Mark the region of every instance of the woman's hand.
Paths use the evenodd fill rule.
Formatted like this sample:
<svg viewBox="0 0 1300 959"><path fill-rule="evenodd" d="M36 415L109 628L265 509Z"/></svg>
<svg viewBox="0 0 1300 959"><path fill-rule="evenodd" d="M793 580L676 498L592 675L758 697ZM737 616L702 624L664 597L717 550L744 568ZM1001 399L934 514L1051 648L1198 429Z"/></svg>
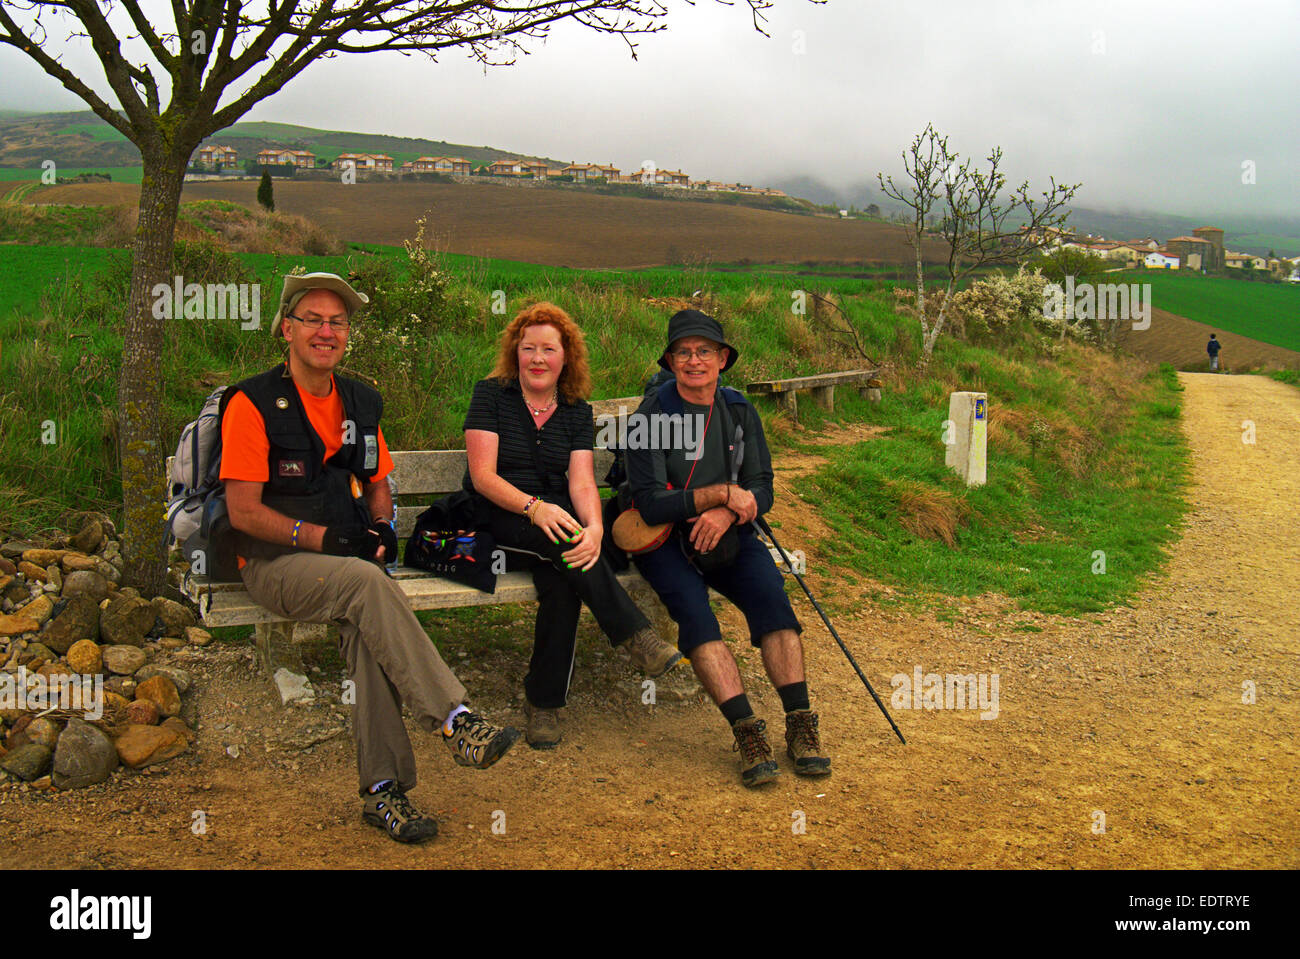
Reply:
<svg viewBox="0 0 1300 959"><path fill-rule="evenodd" d="M531 521L546 535L557 544L570 538L582 529L581 524L565 510L555 503L540 501L531 512Z"/></svg>
<svg viewBox="0 0 1300 959"><path fill-rule="evenodd" d="M573 547L562 554L562 558L568 566L586 571L590 570L599 560L603 538L603 527L599 525L582 528L573 540Z"/></svg>

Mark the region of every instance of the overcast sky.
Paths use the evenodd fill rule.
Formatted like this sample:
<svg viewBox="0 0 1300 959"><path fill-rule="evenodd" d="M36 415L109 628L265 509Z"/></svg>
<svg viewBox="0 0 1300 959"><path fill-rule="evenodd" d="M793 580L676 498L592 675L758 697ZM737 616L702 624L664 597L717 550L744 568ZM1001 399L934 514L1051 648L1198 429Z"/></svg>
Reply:
<svg viewBox="0 0 1300 959"><path fill-rule="evenodd" d="M423 56L350 55L315 64L246 117L334 129L432 138L580 161L609 161L629 172L646 160L702 178L765 184L785 176L807 175L841 188L874 180L875 171L900 172L899 152L931 120L961 153L979 155L1000 144L1010 178L1045 186L1048 178L1085 184L1076 201L1080 206L1199 215L1240 212L1300 214L1300 57L1300 2L985 2L981 0L832 0L823 6L783 0L769 13L769 39L753 31L747 6L671 0L667 31L640 39L637 61L621 40L563 24L514 67L486 70L454 51L435 64ZM79 109L80 102L14 50L0 47L0 104L23 109ZM92 57L69 46L64 60L85 76Z"/></svg>

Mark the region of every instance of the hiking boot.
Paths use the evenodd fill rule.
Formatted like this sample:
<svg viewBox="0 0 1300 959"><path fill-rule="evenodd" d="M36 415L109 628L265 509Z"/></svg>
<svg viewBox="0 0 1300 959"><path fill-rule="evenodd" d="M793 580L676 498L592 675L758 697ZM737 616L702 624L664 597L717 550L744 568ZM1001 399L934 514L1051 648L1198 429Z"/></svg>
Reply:
<svg viewBox="0 0 1300 959"><path fill-rule="evenodd" d="M444 740L457 764L482 769L490 767L506 753L520 735L518 730L512 727L496 727L475 713L467 711L456 716L451 734L443 733Z"/></svg>
<svg viewBox="0 0 1300 959"><path fill-rule="evenodd" d="M776 779L779 769L765 735L766 721L751 716L734 724L732 730L736 740L732 750L741 752L742 782L747 787L753 787Z"/></svg>
<svg viewBox="0 0 1300 959"><path fill-rule="evenodd" d="M559 723L558 710L536 707L525 699L524 710L527 719L526 740L531 748L539 750L554 749L562 739Z"/></svg>
<svg viewBox="0 0 1300 959"><path fill-rule="evenodd" d="M379 792L363 794L363 821L384 830L391 839L404 843L418 843L437 836L438 829L436 820L421 813L415 809L399 786L395 782L391 782Z"/></svg>
<svg viewBox="0 0 1300 959"><path fill-rule="evenodd" d="M652 628L648 627L638 631L631 637L617 647L627 651L633 663L651 678L658 678L682 660L682 655L677 649L663 641Z"/></svg>
<svg viewBox="0 0 1300 959"><path fill-rule="evenodd" d="M822 755L818 730L818 714L808 709L792 710L786 713L786 731L787 753L795 761L795 773L805 776L820 776L829 775L831 762L829 758Z"/></svg>

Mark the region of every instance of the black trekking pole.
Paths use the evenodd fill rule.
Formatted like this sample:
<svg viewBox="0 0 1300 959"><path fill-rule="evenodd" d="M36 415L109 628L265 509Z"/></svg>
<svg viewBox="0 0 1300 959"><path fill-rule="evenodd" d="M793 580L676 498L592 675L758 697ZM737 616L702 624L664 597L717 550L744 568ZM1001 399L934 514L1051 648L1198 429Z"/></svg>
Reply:
<svg viewBox="0 0 1300 959"><path fill-rule="evenodd" d="M814 607L820 615L831 634L902 743L906 745L905 739L884 705L802 578L796 570L792 561L777 541L765 519L757 515L751 524L755 530L766 534L775 547ZM732 464L731 479L732 484L738 484L739 471L744 460L745 451L743 426L736 424L733 441L729 450Z"/></svg>
<svg viewBox="0 0 1300 959"><path fill-rule="evenodd" d="M760 515L752 523L755 529L766 534L780 554L782 558L823 620L831 634L902 743L907 744L905 739L881 700L869 682L823 610L794 566L792 562L773 534L771 528Z"/></svg>

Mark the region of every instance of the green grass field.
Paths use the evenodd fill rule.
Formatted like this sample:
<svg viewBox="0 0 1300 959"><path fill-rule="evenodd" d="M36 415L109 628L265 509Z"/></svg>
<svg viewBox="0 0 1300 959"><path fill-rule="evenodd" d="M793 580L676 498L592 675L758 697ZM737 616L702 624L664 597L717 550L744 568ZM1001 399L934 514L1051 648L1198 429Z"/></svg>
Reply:
<svg viewBox="0 0 1300 959"><path fill-rule="evenodd" d="M1288 349L1300 351L1300 284L1253 282L1224 277L1213 277L1169 271L1149 270L1107 275L1107 282L1151 283L1152 287L1152 305L1195 321Z"/></svg>
<svg viewBox="0 0 1300 959"><path fill-rule="evenodd" d="M288 124L265 121L241 121L221 130L208 139L218 142L222 136L244 137L274 140L295 140L305 137L326 135L329 131Z"/></svg>
<svg viewBox="0 0 1300 959"><path fill-rule="evenodd" d="M0 284L0 318L8 317L16 312L37 317L41 298L55 288L64 286L68 276L94 274L102 271L116 251L97 247L5 245L0 247L0 260L3 264L4 282Z"/></svg>
<svg viewBox="0 0 1300 959"><path fill-rule="evenodd" d="M987 350L944 338L924 376L913 373L920 333L915 322L896 315L888 284L836 279L844 285L843 305L870 351L897 368L878 407L844 390L833 414L803 403L799 430L759 400L776 460L830 423L869 422L890 430L869 443L808 448L831 461L796 488L833 529L833 539L817 545L849 582L863 576L908 586L907 595L942 604L936 597L999 590L1032 609L1081 612L1124 601L1159 563L1184 511L1181 493L1187 453L1179 432L1176 382L1074 345L1053 361L1030 339ZM654 369L670 307L646 301L703 289L744 356L730 384L860 365L813 317L791 313L789 275L666 269L631 272L581 271L451 256L437 258L436 295L379 303L354 328L345 367L376 379L386 398L385 431L393 448L457 448L473 383L489 370L500 329L527 302L548 298L568 310L585 328L596 398L637 394ZM9 273L0 307L0 513L19 529L49 523L67 507L118 510L121 492L114 441L117 375L123 342L121 292L128 262L124 250L8 246L3 251ZM279 353L267 328L282 274L291 266L391 277L381 285L409 289L405 253L391 248L352 249L340 257L205 254L223 281L258 282L263 290L261 330L242 331L237 321L173 320L166 325L162 362L164 443L172 443L212 387L267 368ZM990 483L968 491L944 468L941 424L953 389L988 389L993 400ZM934 512L950 513L951 546L916 526ZM41 423L57 423L58 443L40 443ZM1092 573L1097 549L1107 553L1107 574Z"/></svg>
<svg viewBox="0 0 1300 959"><path fill-rule="evenodd" d="M1257 249L1265 251L1271 249L1280 256L1290 257L1300 255L1300 240L1291 236L1261 233L1252 233L1248 234L1234 234L1231 240L1231 248L1238 249Z"/></svg>
<svg viewBox="0 0 1300 959"><path fill-rule="evenodd" d="M684 297L702 288L719 295L741 295L757 286L783 285L785 301L790 303L790 270L783 265L751 266L733 270L723 267L658 267L632 271L584 270L447 253L438 255L449 271L480 289L505 292L510 297L528 290L554 291L576 287L592 291L626 290L638 296ZM53 247L20 244L3 247L6 264L11 262L19 273L0 289L0 316L11 311L17 304L34 304L41 291L66 271L64 267L79 265L94 248L85 246ZM267 284L299 263L312 269L348 273L373 256L391 258L402 269L406 259L401 247L372 244L353 244L346 255L331 257L290 257L260 254L236 254ZM857 279L851 276L817 276L809 279L808 287L820 293L833 292L843 296L857 295L883 285L881 281ZM97 267L105 258L97 255L93 259Z"/></svg>
<svg viewBox="0 0 1300 959"><path fill-rule="evenodd" d="M125 141L127 138L115 128L103 122L89 123L72 124L58 131L59 134L82 135L87 135L98 141L110 142Z"/></svg>
<svg viewBox="0 0 1300 959"><path fill-rule="evenodd" d="M70 167L58 166L55 171L58 177L71 177L83 173L106 173L112 176L113 182L119 182L139 184L142 178L142 166L122 167ZM0 168L0 181L29 180L40 180L44 171L38 168Z"/></svg>

